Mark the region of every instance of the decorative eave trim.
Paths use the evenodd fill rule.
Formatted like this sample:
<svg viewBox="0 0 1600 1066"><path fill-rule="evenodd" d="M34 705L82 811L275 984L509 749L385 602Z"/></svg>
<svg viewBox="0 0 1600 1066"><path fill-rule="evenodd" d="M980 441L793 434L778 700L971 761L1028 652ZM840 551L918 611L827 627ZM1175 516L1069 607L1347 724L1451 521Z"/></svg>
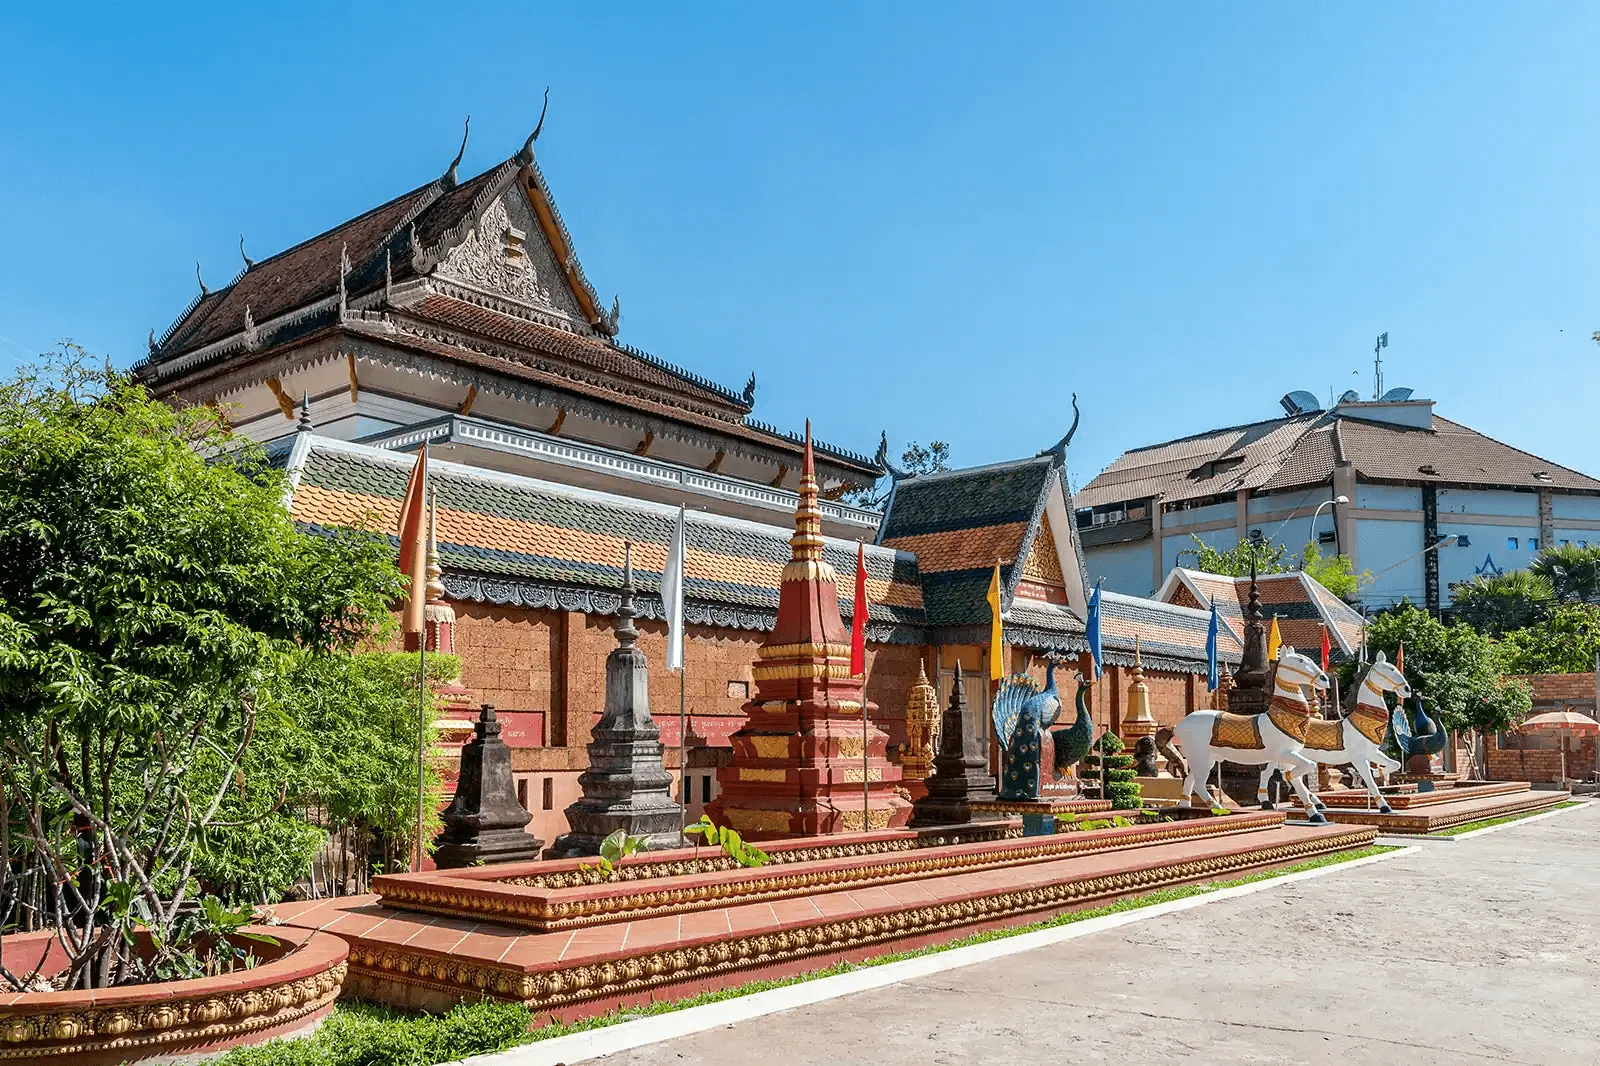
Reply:
<svg viewBox="0 0 1600 1066"><path fill-rule="evenodd" d="M455 601L614 616L620 605L621 595L608 591L522 579L446 570L443 576L447 596ZM776 628L776 611L754 607L717 604L686 598L684 614L687 624L770 633ZM919 627L869 622L866 629L869 642L881 644L924 644L927 632ZM664 620L665 613L659 594L637 593L633 602L639 617L655 620Z"/></svg>

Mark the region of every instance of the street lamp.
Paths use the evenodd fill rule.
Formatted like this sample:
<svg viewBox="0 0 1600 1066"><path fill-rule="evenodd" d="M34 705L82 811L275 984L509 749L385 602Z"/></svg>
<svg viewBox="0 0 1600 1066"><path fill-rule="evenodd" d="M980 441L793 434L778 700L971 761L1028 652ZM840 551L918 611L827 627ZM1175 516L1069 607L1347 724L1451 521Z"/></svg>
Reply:
<svg viewBox="0 0 1600 1066"><path fill-rule="evenodd" d="M1314 538L1316 534L1316 524L1324 507L1330 507L1338 505L1347 505L1350 501L1346 495L1339 495L1318 505L1314 512L1311 524L1311 531ZM1342 554L1337 525L1337 513L1333 512L1334 522L1335 555Z"/></svg>

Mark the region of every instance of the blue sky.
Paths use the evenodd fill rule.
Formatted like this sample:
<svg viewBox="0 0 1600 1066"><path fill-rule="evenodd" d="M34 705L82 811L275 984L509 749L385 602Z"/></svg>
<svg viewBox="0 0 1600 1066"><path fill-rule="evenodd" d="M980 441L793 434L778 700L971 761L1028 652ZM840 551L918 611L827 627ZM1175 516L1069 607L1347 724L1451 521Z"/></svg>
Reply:
<svg viewBox="0 0 1600 1066"><path fill-rule="evenodd" d="M687 5L13 5L0 15L0 197L10 208L0 254L0 373L65 337L128 365L195 294L194 260L214 287L238 271L237 238L259 259L438 175L456 150L463 114L474 118L464 171L476 173L516 151L552 88L539 158L596 288L623 297L622 339L733 386L759 373L757 416L870 452L882 427L892 440L946 438L961 465L1033 453L1063 433L1073 390L1085 409L1071 464L1080 485L1127 447L1274 415L1286 390L1370 389L1373 336L1388 331L1386 380L1437 399L1441 415L1596 475L1600 214L1600 8L1578 5L1434 4Z"/></svg>

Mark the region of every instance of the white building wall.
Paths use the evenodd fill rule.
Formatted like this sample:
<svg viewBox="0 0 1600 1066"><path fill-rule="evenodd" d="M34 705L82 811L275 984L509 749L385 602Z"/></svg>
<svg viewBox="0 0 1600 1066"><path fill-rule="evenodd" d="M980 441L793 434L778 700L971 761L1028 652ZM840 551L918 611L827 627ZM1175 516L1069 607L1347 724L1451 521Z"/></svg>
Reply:
<svg viewBox="0 0 1600 1066"><path fill-rule="evenodd" d="M1153 549L1153 539L1147 538L1140 541L1084 548L1085 566L1091 584L1103 578L1105 590L1131 595L1147 597L1153 594L1152 582L1153 578L1151 554Z"/></svg>

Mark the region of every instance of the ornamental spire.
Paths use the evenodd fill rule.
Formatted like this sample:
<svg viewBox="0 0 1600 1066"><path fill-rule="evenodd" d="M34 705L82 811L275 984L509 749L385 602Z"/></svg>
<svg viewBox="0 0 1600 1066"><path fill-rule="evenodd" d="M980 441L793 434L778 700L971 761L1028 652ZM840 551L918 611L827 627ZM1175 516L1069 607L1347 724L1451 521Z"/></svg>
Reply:
<svg viewBox="0 0 1600 1066"><path fill-rule="evenodd" d="M822 559L821 513L818 507L818 485L815 475L810 423L808 418L806 425L806 434L799 492L799 500L795 516L795 532L791 539L792 557L791 567L796 563L811 563L819 567L818 576L822 576L821 569L826 568L826 578L833 579L832 569ZM789 578L789 568L785 567L785 579Z"/></svg>

